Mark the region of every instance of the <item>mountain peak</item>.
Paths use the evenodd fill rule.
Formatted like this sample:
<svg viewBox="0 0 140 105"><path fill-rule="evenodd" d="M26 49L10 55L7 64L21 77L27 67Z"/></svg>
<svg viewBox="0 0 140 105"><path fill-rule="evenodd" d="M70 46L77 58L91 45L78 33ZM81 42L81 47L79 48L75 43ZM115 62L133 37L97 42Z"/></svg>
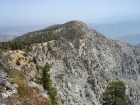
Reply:
<svg viewBox="0 0 140 105"><path fill-rule="evenodd" d="M72 26L84 27L88 27L87 26L84 22L77 20L73 20L75 21L69 21L63 24L56 24L48 27L43 30L53 30L53 31L63 27L72 28Z"/></svg>
<svg viewBox="0 0 140 105"><path fill-rule="evenodd" d="M58 24L50 26L44 29L38 31L30 32L24 35L20 36L15 39L14 40L14 41L18 41L31 40L31 39L39 36L42 37L42 36L44 37L50 35L50 33L52 33L60 37L62 37L68 39L80 38L85 36L88 31L88 33L94 30L90 28L83 22L77 20L75 21L70 21L66 23L62 24Z"/></svg>
<svg viewBox="0 0 140 105"><path fill-rule="evenodd" d="M79 25L83 25L87 26L84 22L77 20L72 20L74 21L69 21L63 24L74 24Z"/></svg>

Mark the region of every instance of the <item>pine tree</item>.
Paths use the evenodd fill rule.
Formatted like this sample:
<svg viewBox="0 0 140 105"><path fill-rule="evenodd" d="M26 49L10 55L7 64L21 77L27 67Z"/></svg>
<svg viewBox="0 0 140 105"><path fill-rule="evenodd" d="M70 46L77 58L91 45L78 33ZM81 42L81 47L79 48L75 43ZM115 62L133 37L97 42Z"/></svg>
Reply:
<svg viewBox="0 0 140 105"><path fill-rule="evenodd" d="M33 57L33 61L36 65L37 62L35 57Z"/></svg>
<svg viewBox="0 0 140 105"><path fill-rule="evenodd" d="M101 97L103 102L102 105L127 105L125 92L126 88L124 83L120 81L114 81L116 82L111 82L107 87L105 90L106 91L102 93Z"/></svg>

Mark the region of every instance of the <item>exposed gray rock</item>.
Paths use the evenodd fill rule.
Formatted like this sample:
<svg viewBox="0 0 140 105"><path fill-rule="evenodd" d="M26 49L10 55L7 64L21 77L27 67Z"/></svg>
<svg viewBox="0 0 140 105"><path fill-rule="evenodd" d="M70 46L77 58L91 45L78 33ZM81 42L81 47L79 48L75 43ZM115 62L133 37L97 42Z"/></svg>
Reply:
<svg viewBox="0 0 140 105"><path fill-rule="evenodd" d="M30 52L30 56L36 56L37 62L38 65L42 66L49 63L51 69L50 72L52 81L58 92L59 105L96 105L100 105L101 103L100 97L102 93L108 84L112 81L119 80L124 82L127 88L126 93L131 101L132 101L134 105L140 105L140 49L134 47L120 41L109 40L100 34L83 23L79 21L73 21L62 25L58 25L43 31L44 32L48 32L50 31L58 34L61 38L56 41L49 41L52 51L49 51L45 43L41 46L38 44L34 44L32 47L32 51ZM40 31L35 33L30 33L30 35L39 35ZM26 39L27 35L24 37L25 36L18 38L22 40Z"/></svg>

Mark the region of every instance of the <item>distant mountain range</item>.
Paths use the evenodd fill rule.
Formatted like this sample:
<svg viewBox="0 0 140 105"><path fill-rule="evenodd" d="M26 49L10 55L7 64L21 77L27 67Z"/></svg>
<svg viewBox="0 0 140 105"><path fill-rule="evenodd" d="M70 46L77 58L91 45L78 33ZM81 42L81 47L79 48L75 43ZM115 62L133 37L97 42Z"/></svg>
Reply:
<svg viewBox="0 0 140 105"><path fill-rule="evenodd" d="M0 35L0 42L5 42L11 40L17 36L11 35Z"/></svg>
<svg viewBox="0 0 140 105"><path fill-rule="evenodd" d="M136 35L140 34L140 21L131 21L127 22L123 22L117 23L110 24L112 23L108 24L99 24L89 23L88 25L99 32L106 36L107 38L116 39L118 37L126 35Z"/></svg>
<svg viewBox="0 0 140 105"><path fill-rule="evenodd" d="M114 39L119 40L120 40L132 45L138 45L140 42L140 34L136 35L129 35L121 36Z"/></svg>
<svg viewBox="0 0 140 105"><path fill-rule="evenodd" d="M3 42L11 40L16 37L24 34L28 32L30 32L38 29L42 29L43 27L47 27L45 26L41 25L43 26L21 26L17 27L19 26L9 27L0 27L0 42L5 41Z"/></svg>
<svg viewBox="0 0 140 105"><path fill-rule="evenodd" d="M22 35L28 32L30 32L36 30L41 29L49 25L41 25L43 26L40 25L38 26L20 26L6 27L0 27L0 35L12 35L17 36Z"/></svg>
<svg viewBox="0 0 140 105"><path fill-rule="evenodd" d="M139 47L140 49L140 43L136 45L138 46L136 47Z"/></svg>

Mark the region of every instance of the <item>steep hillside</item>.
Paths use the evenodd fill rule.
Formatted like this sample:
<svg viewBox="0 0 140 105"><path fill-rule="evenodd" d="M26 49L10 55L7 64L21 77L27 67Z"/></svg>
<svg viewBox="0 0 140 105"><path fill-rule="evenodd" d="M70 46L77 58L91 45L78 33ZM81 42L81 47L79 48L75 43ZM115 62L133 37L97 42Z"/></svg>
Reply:
<svg viewBox="0 0 140 105"><path fill-rule="evenodd" d="M129 102L129 104L140 105L140 49L134 47L127 44L123 42L119 41L110 40L105 37L99 33L92 29L82 22L78 21L73 21L60 25L56 25L39 31L28 33L13 40L16 41L25 41L37 38L38 37L46 38L50 32L60 37L56 40L50 40L46 42L32 44L29 51L18 50L16 51L7 51L3 52L3 57L8 57L7 62L10 67L18 70L31 82L36 82L37 77L41 76L40 74L40 70L46 63L49 64L50 70L48 73L50 74L50 78L52 81L52 85L57 91L58 105L100 105L102 102L100 97L103 92L108 84L112 81L120 80L124 82L127 88L126 95L127 93L127 100L131 100L132 103ZM15 64L18 59L21 64Z"/></svg>

